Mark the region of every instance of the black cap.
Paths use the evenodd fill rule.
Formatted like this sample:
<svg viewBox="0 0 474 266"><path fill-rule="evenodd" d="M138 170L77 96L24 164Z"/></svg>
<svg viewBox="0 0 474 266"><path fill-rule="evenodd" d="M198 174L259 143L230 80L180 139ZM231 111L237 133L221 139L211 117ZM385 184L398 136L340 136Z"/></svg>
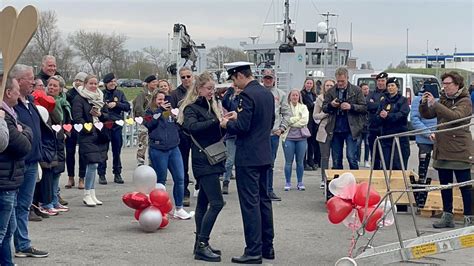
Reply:
<svg viewBox="0 0 474 266"><path fill-rule="evenodd" d="M149 83L155 80L157 80L157 77L155 75L151 75L147 77L146 77L144 81L145 83Z"/></svg>
<svg viewBox="0 0 474 266"><path fill-rule="evenodd" d="M115 79L115 77L114 73L109 73L105 75L103 79L103 82L106 84L110 82L114 79Z"/></svg>
<svg viewBox="0 0 474 266"><path fill-rule="evenodd" d="M224 67L227 68L228 80L230 80L234 74L246 70L250 70L250 66L253 64L249 62L234 62L232 63L224 64Z"/></svg>
<svg viewBox="0 0 474 266"><path fill-rule="evenodd" d="M383 78L388 78L388 74L386 72L382 72L380 73L376 76L376 80Z"/></svg>
<svg viewBox="0 0 474 266"><path fill-rule="evenodd" d="M399 82L397 78L396 77L392 77L387 80L387 85L391 83L397 84L396 85L398 88L399 86Z"/></svg>

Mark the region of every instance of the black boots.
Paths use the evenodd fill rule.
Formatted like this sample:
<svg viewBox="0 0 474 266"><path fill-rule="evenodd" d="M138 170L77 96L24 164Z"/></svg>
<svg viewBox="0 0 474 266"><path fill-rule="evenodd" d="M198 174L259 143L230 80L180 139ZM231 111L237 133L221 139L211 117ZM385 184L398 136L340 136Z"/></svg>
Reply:
<svg viewBox="0 0 474 266"><path fill-rule="evenodd" d="M118 184L123 184L124 182L124 181L121 176L120 174L115 174L114 177L114 182Z"/></svg>
<svg viewBox="0 0 474 266"><path fill-rule="evenodd" d="M220 262L221 258L219 254L214 253L211 249L208 243L203 242L199 242L196 247L194 255L195 260L201 260L211 262Z"/></svg>
<svg viewBox="0 0 474 266"><path fill-rule="evenodd" d="M223 181L222 191L222 195L223 194L227 195L228 193L229 185L229 181Z"/></svg>
<svg viewBox="0 0 474 266"><path fill-rule="evenodd" d="M107 181L105 175L99 175L99 184L104 185L108 184L107 183Z"/></svg>

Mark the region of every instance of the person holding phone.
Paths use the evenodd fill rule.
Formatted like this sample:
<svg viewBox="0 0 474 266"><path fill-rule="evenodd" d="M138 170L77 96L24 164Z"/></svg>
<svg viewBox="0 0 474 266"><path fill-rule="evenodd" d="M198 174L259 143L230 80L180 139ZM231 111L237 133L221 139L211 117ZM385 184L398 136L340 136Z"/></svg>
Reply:
<svg viewBox="0 0 474 266"><path fill-rule="evenodd" d="M457 182L463 182L471 180L472 148L473 142L471 133L469 127L470 119L466 119L457 123L438 127L439 131L466 125L465 127L447 131L434 133L430 135L430 139L434 141L433 162L433 166L438 172L439 180L441 185L453 183L453 175L455 175ZM469 117L471 116L472 105L468 91L464 86L464 79L458 72L452 71L442 75L443 88L438 102L429 91L423 94L419 110L422 117L427 119L436 118L438 124ZM443 213L441 219L433 224L433 228L451 228L455 227L453 213L453 200L452 189L443 189L441 192L443 204ZM471 185L460 187L463 202L464 222L464 226L470 226L474 224L474 217L472 211L472 207Z"/></svg>
<svg viewBox="0 0 474 266"><path fill-rule="evenodd" d="M148 109L145 112L145 117L143 125L147 128L149 139L149 156L153 168L157 175L157 182L166 185L167 173L169 169L173 179L173 196L175 203L174 217L180 219L185 220L189 219L194 215L189 213L183 208L184 188L184 167L180 151L178 146L180 140L178 130L178 126L175 121L176 117L171 111L171 103L165 100L166 94L156 89L153 93Z"/></svg>
<svg viewBox="0 0 474 266"><path fill-rule="evenodd" d="M376 122L375 126L380 126L382 136L405 132L408 131L408 117L410 110L407 99L399 93L399 82L397 78L392 77L387 80L387 91L384 98L380 102L375 122ZM402 158L400 161L398 150L395 150L393 161L392 170L402 170L402 162L403 164L403 169L407 169L408 165L408 159L410 155L409 137L400 137L400 148L402 152ZM385 164L388 170L390 166L392 145L393 145L393 138L389 138L387 139L382 139L381 142Z"/></svg>
<svg viewBox="0 0 474 266"><path fill-rule="evenodd" d="M107 105L103 102L103 95L102 91L98 89L98 80L96 76L92 75L88 75L84 81L84 87L80 87L78 93L73 102L73 119L76 123L85 125L78 137L79 149L79 154L86 165L85 184L83 203L90 207L94 207L97 205L102 205L102 202L97 199L95 191L95 180L98 164L107 159L107 146L110 139L110 133L105 125L101 130L92 125L89 130L85 124L93 124L107 121L109 118Z"/></svg>

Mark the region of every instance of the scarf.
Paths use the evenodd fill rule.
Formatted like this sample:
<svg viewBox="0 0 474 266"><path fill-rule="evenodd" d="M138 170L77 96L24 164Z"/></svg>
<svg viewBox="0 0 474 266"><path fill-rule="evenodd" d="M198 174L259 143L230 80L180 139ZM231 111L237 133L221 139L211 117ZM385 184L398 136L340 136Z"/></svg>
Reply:
<svg viewBox="0 0 474 266"><path fill-rule="evenodd" d="M94 92L91 91L82 86L80 86L77 90L79 94L80 95L87 100L89 104L96 107L100 110L101 110L105 103L104 104L103 97L103 93L102 91L98 89ZM99 122L99 121L98 117L93 116L93 121L94 123Z"/></svg>
<svg viewBox="0 0 474 266"><path fill-rule="evenodd" d="M2 109L7 112L14 118L15 122L17 122L17 115L15 111L12 107L9 107L3 100L2 103Z"/></svg>
<svg viewBox="0 0 474 266"><path fill-rule="evenodd" d="M69 102L68 102L64 93L60 93L59 95L54 97L55 101L55 107L53 112L55 112L58 114L60 121L59 120L60 123L64 122L64 111L66 111L69 119L72 120L71 115L71 107Z"/></svg>

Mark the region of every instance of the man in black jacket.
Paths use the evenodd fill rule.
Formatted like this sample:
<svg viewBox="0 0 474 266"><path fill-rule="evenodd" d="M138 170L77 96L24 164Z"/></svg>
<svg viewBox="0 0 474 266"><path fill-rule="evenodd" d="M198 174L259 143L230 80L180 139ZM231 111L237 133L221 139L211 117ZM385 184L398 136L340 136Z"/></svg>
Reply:
<svg viewBox="0 0 474 266"><path fill-rule="evenodd" d="M41 70L37 75L37 77L42 79L43 83L43 84L47 85L47 82L50 77L56 75L60 75L60 74L57 70L56 60L54 56L50 55L45 55L42 59L42 66Z"/></svg>
<svg viewBox="0 0 474 266"><path fill-rule="evenodd" d="M376 113L379 107L380 102L384 100L386 91L386 85L388 77L388 73L382 72L376 76L376 80L377 86L375 90L369 93L366 100L367 104L368 118L368 142L371 154L373 154L373 146L376 138L381 135L381 127L377 121L377 117ZM381 166L380 156L378 151L376 148L376 153L373 160L374 162L373 166L372 166L374 170L378 170L382 169Z"/></svg>
<svg viewBox="0 0 474 266"><path fill-rule="evenodd" d="M242 256L232 258L232 262L245 264L262 263L262 257L268 259L274 259L275 255L273 246L274 230L273 224L272 203L268 191L268 172L273 161L269 137L275 120L275 102L272 93L255 80L250 69L250 63L242 62L227 64L229 76L237 87L243 88L240 97L237 112L231 112L222 119L221 126L227 129L229 134L236 134L236 150L235 159L237 187L244 228L246 247Z"/></svg>
<svg viewBox="0 0 474 266"><path fill-rule="evenodd" d="M106 121L113 123L111 130L111 136L110 141L112 145L113 163L114 182L118 184L123 184L124 182L121 176L121 172L122 168L120 156L122 147L123 145L122 130L124 123L124 112L130 112L130 105L123 92L117 89L116 77L113 73L109 73L104 76L103 81L106 89L103 91L104 95L104 102L107 106L109 111L109 119L112 121ZM99 164L98 166L99 184L107 184L106 176L107 163L106 165L106 160ZM109 146L107 143L107 149Z"/></svg>
<svg viewBox="0 0 474 266"><path fill-rule="evenodd" d="M5 119L9 133L8 145L5 151L0 154L0 248L0 265L13 265L11 250L11 239L16 229L15 212L14 204L17 196L17 191L23 181L24 171L24 158L31 150L31 145L32 133L30 129L18 122L16 113L13 108L18 102L20 94L18 82L14 79L7 78L2 105L1 107L5 113ZM4 77L0 76L0 85Z"/></svg>
<svg viewBox="0 0 474 266"><path fill-rule="evenodd" d="M181 130L179 131L180 139L179 148L182 156L184 167L185 176L184 179L184 197L183 204L185 207L190 206L190 192L188 188L189 182L189 156L191 148L191 141L190 137ZM170 95L171 97L170 101L172 108L178 108L180 104L180 101L182 101L186 95L187 91L192 88L194 79L192 71L189 67L182 67L179 71L179 76L181 80L181 85L176 88Z"/></svg>

